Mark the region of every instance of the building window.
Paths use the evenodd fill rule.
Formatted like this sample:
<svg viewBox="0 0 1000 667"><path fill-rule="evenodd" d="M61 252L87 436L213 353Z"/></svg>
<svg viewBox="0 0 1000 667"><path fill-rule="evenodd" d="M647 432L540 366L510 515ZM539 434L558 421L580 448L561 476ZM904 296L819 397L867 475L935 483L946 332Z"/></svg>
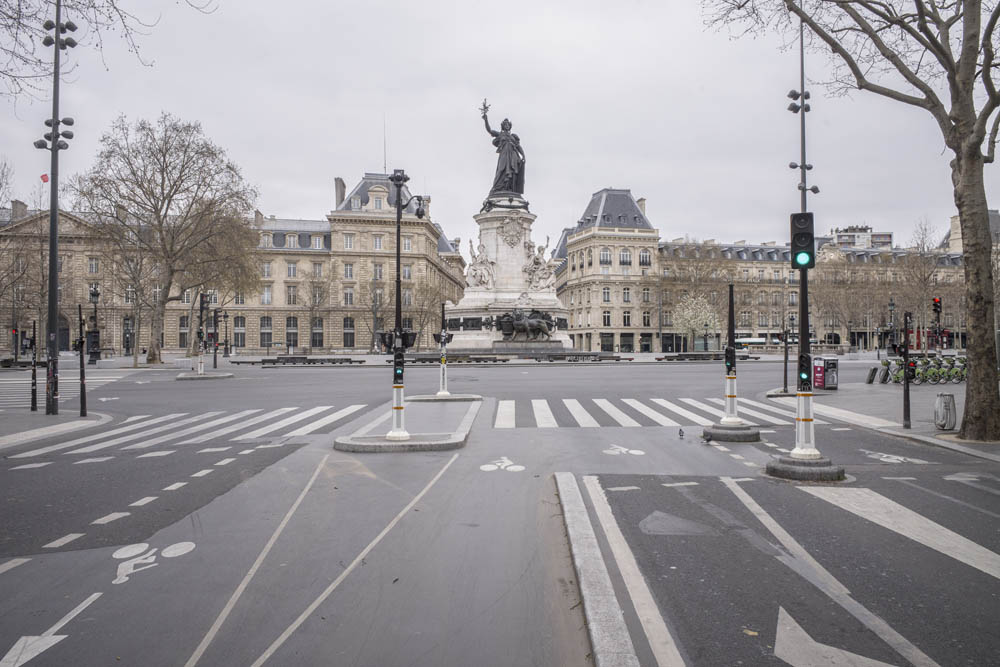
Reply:
<svg viewBox="0 0 1000 667"><path fill-rule="evenodd" d="M383 235L373 235L373 249L378 250L383 249Z"/></svg>
<svg viewBox="0 0 1000 667"><path fill-rule="evenodd" d="M767 294L763 291L758 293L758 305L766 305L767 301Z"/></svg>
<svg viewBox="0 0 1000 667"><path fill-rule="evenodd" d="M297 305L297 286L293 285L287 285L286 288L286 305Z"/></svg>
<svg viewBox="0 0 1000 667"><path fill-rule="evenodd" d="M631 326L631 311L623 311L622 315L623 317L623 326L627 327Z"/></svg>
<svg viewBox="0 0 1000 667"><path fill-rule="evenodd" d="M793 291L789 293L788 297L789 297L788 305L797 305L797 293Z"/></svg>
<svg viewBox="0 0 1000 667"><path fill-rule="evenodd" d="M92 257L88 259L88 273L93 274L98 273L99 269L99 262L98 258Z"/></svg>
<svg viewBox="0 0 1000 667"><path fill-rule="evenodd" d="M323 347L323 318L312 318L310 346L314 348L319 348Z"/></svg>
<svg viewBox="0 0 1000 667"><path fill-rule="evenodd" d="M269 248L273 246L272 235L267 233L262 233L260 239L260 247Z"/></svg>
<svg viewBox="0 0 1000 667"><path fill-rule="evenodd" d="M162 286L158 286L153 287L152 296L152 302L155 304L159 304L162 296L162 290L163 292Z"/></svg>
<svg viewBox="0 0 1000 667"><path fill-rule="evenodd" d="M778 312L772 312L771 317L771 324L772 328L777 328L781 327L780 317Z"/></svg>
<svg viewBox="0 0 1000 667"><path fill-rule="evenodd" d="M345 317L343 320L343 345L347 348L353 348L355 345L355 325L353 317Z"/></svg>
<svg viewBox="0 0 1000 667"><path fill-rule="evenodd" d="M271 278L271 262L263 262L261 265L261 273L263 278Z"/></svg>
<svg viewBox="0 0 1000 667"><path fill-rule="evenodd" d="M383 201L381 197L375 197L374 200L374 206L375 210L381 210Z"/></svg>
<svg viewBox="0 0 1000 667"><path fill-rule="evenodd" d="M345 288L343 292L343 305L348 306L354 305L354 292L353 288Z"/></svg>
<svg viewBox="0 0 1000 667"><path fill-rule="evenodd" d="M411 289L402 289L402 306L412 306L413 302L413 293Z"/></svg>
<svg viewBox="0 0 1000 667"><path fill-rule="evenodd" d="M234 292L234 305L245 305L245 296L243 292Z"/></svg>
<svg viewBox="0 0 1000 667"><path fill-rule="evenodd" d="M407 280L412 280L412 266L408 264L404 264L401 268L402 275L400 279Z"/></svg>
<svg viewBox="0 0 1000 667"><path fill-rule="evenodd" d="M641 249L639 255L639 266L651 266L651 252L647 249Z"/></svg>
<svg viewBox="0 0 1000 667"><path fill-rule="evenodd" d="M629 249L621 249L619 261L620 265L631 265L631 253Z"/></svg>
<svg viewBox="0 0 1000 667"><path fill-rule="evenodd" d="M131 304L135 304L136 300L136 293L135 289L132 285L128 285L124 292L124 303L129 305Z"/></svg>
<svg viewBox="0 0 1000 667"><path fill-rule="evenodd" d="M179 330L178 346L185 349L188 345L189 325L189 316L179 316L178 332Z"/></svg>
<svg viewBox="0 0 1000 667"><path fill-rule="evenodd" d="M650 297L651 293L650 288L644 287L642 290L642 302L646 303L650 302Z"/></svg>
<svg viewBox="0 0 1000 667"><path fill-rule="evenodd" d="M269 316L264 316L260 318L260 347L269 348L272 344L272 318Z"/></svg>
<svg viewBox="0 0 1000 667"><path fill-rule="evenodd" d="M765 273L764 269L758 269L758 280L763 281L764 279L764 273Z"/></svg>
<svg viewBox="0 0 1000 667"><path fill-rule="evenodd" d="M672 317L672 311L666 311L662 313L662 326L673 326Z"/></svg>
<svg viewBox="0 0 1000 667"><path fill-rule="evenodd" d="M233 347L243 348L246 344L246 318L243 316L235 316L233 322Z"/></svg>
<svg viewBox="0 0 1000 667"><path fill-rule="evenodd" d="M741 311L739 317L739 326L744 327L751 327L751 311Z"/></svg>
<svg viewBox="0 0 1000 667"><path fill-rule="evenodd" d="M286 348L290 349L298 346L298 318L294 316L288 316L286 319L286 342L285 340Z"/></svg>
<svg viewBox="0 0 1000 667"><path fill-rule="evenodd" d="M361 199L358 195L351 198L351 210L359 210L361 207Z"/></svg>
<svg viewBox="0 0 1000 667"><path fill-rule="evenodd" d="M743 269L742 272L742 276L744 281L748 281L749 279L749 269Z"/></svg>
<svg viewBox="0 0 1000 667"><path fill-rule="evenodd" d="M402 320L402 329L412 331L413 329L413 321L411 317L403 317Z"/></svg>
<svg viewBox="0 0 1000 667"><path fill-rule="evenodd" d="M312 293L312 305L317 306L322 305L323 299L323 288L320 286L313 286Z"/></svg>
<svg viewBox="0 0 1000 667"><path fill-rule="evenodd" d="M344 279L353 279L353 263L344 263Z"/></svg>
<svg viewBox="0 0 1000 667"><path fill-rule="evenodd" d="M587 264L588 266L592 266L593 260L593 256L592 249L588 249L587 252Z"/></svg>
<svg viewBox="0 0 1000 667"><path fill-rule="evenodd" d="M772 295L772 305L777 306L781 305L781 293L779 292L774 292Z"/></svg>
<svg viewBox="0 0 1000 667"><path fill-rule="evenodd" d="M187 304L191 304L191 290L185 290L182 294L182 303ZM97 286L97 283L92 284Z"/></svg>
<svg viewBox="0 0 1000 667"><path fill-rule="evenodd" d="M602 303L611 303L611 292L610 287L606 286L602 288Z"/></svg>
<svg viewBox="0 0 1000 667"><path fill-rule="evenodd" d="M272 286L268 285L264 285L261 297L261 305L270 305L272 302Z"/></svg>
<svg viewBox="0 0 1000 667"><path fill-rule="evenodd" d="M349 250L354 248L354 233L343 233L343 239L344 249Z"/></svg>
<svg viewBox="0 0 1000 667"><path fill-rule="evenodd" d="M611 265L611 252L609 248L603 248L600 250L599 263L602 265Z"/></svg>
<svg viewBox="0 0 1000 667"><path fill-rule="evenodd" d="M408 236L402 236L402 251L412 251L412 237Z"/></svg>
<svg viewBox="0 0 1000 667"><path fill-rule="evenodd" d="M218 305L219 301L219 294L217 290L212 290L209 292L210 298L210 303L213 305Z"/></svg>
<svg viewBox="0 0 1000 667"><path fill-rule="evenodd" d="M774 270L773 273L773 280L778 281L782 280L782 271L780 270Z"/></svg>
<svg viewBox="0 0 1000 667"><path fill-rule="evenodd" d="M297 278L297 263L293 262L287 262L287 277L292 278Z"/></svg>
<svg viewBox="0 0 1000 667"><path fill-rule="evenodd" d="M642 327L651 327L651 315L650 311L643 311L642 316Z"/></svg>
<svg viewBox="0 0 1000 667"><path fill-rule="evenodd" d="M375 280L380 281L383 279L383 264L379 263L375 263L373 267L373 276Z"/></svg>
<svg viewBox="0 0 1000 667"><path fill-rule="evenodd" d="M629 287L624 287L622 292L623 302L626 303L631 303L631 291Z"/></svg>
<svg viewBox="0 0 1000 667"><path fill-rule="evenodd" d="M758 314L758 327L768 327L768 318L767 313L762 312Z"/></svg>
<svg viewBox="0 0 1000 667"><path fill-rule="evenodd" d="M285 248L298 248L298 235L289 233L285 237Z"/></svg>
<svg viewBox="0 0 1000 667"><path fill-rule="evenodd" d="M384 298L384 293L382 287L375 290L373 296L373 300L375 305L382 305Z"/></svg>
<svg viewBox="0 0 1000 667"><path fill-rule="evenodd" d="M611 311L606 310L602 312L602 323L604 327L611 327Z"/></svg>
<svg viewBox="0 0 1000 667"><path fill-rule="evenodd" d="M322 278L323 272L323 264L319 262L312 262L312 276L315 278Z"/></svg>
<svg viewBox="0 0 1000 667"><path fill-rule="evenodd" d="M312 249L323 249L323 236L312 236Z"/></svg>

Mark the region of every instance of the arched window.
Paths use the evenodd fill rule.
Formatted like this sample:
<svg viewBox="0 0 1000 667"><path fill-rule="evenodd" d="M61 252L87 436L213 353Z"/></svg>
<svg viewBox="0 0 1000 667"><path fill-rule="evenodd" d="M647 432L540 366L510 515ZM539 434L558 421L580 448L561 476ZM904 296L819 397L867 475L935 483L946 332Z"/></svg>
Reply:
<svg viewBox="0 0 1000 667"><path fill-rule="evenodd" d="M605 247L600 250L600 256L599 261L601 265L609 265L612 263L611 256L611 250Z"/></svg>
<svg viewBox="0 0 1000 667"><path fill-rule="evenodd" d="M246 318L243 316L235 316L233 322L233 347L241 348L246 346Z"/></svg>
<svg viewBox="0 0 1000 667"><path fill-rule="evenodd" d="M587 264L588 266L592 266L593 260L593 256L592 249L588 249L587 252Z"/></svg>
<svg viewBox="0 0 1000 667"><path fill-rule="evenodd" d="M644 248L639 253L639 266L651 266L651 254L649 250Z"/></svg>
<svg viewBox="0 0 1000 667"><path fill-rule="evenodd" d="M262 316L260 319L260 346L264 348L270 348L272 344L272 318L269 316Z"/></svg>
<svg viewBox="0 0 1000 667"><path fill-rule="evenodd" d="M620 265L631 265L632 261L631 255L631 251L627 248L622 248L620 251Z"/></svg>

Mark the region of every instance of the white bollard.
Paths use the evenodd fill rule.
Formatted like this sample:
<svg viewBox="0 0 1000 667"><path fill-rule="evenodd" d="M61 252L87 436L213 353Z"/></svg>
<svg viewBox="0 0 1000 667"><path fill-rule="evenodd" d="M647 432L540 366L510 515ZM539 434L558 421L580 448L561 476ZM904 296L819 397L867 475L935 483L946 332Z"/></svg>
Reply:
<svg viewBox="0 0 1000 667"><path fill-rule="evenodd" d="M408 440L410 436L405 429L404 414L404 385L393 385L392 427L392 428L386 435L386 439L391 440Z"/></svg>
<svg viewBox="0 0 1000 667"><path fill-rule="evenodd" d="M815 445L815 439L813 413L813 392L798 391L797 397L796 436L795 448L790 452L790 457L798 459L817 459L822 457Z"/></svg>
<svg viewBox="0 0 1000 667"><path fill-rule="evenodd" d="M450 396L447 385L447 360L445 347L442 345L440 364L440 379L439 390L435 396L444 397Z"/></svg>
<svg viewBox="0 0 1000 667"><path fill-rule="evenodd" d="M743 424L743 420L738 417L737 408L737 400L736 379L736 375L726 375L725 417L720 420L720 425L734 426Z"/></svg>

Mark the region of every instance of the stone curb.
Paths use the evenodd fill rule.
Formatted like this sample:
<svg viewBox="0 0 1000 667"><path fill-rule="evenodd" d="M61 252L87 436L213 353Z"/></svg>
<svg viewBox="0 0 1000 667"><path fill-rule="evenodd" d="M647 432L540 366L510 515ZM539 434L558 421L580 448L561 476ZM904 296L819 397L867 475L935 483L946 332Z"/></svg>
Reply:
<svg viewBox="0 0 1000 667"><path fill-rule="evenodd" d="M868 429L876 432L935 446L952 451L987 460L1000 464L1000 455L985 452L930 436L913 433L902 432L894 429L884 428Z"/></svg>
<svg viewBox="0 0 1000 667"><path fill-rule="evenodd" d="M78 421L69 421L27 431L6 435L0 438L0 450L26 443L81 429L89 428L103 424L111 420L111 415L90 411L88 415L97 416L99 419L89 419Z"/></svg>
<svg viewBox="0 0 1000 667"><path fill-rule="evenodd" d="M204 380L212 380L234 378L234 373L211 373L207 372L201 376L196 373L181 373L174 379L181 380L197 381Z"/></svg>
<svg viewBox="0 0 1000 667"><path fill-rule="evenodd" d="M573 473L557 471L554 475L584 610L588 635L591 643L594 663L597 667L636 667L640 665L625 622L623 612L615 594L599 545L578 485Z"/></svg>
<svg viewBox="0 0 1000 667"><path fill-rule="evenodd" d="M427 395L416 395L405 397L405 401L424 402L437 402L435 401L448 402L481 401L483 396L467 394L451 394L447 396L439 396L435 394Z"/></svg>
<svg viewBox="0 0 1000 667"><path fill-rule="evenodd" d="M707 441L716 441L733 443L748 442L760 442L760 429L756 427L752 427L748 425L734 426L730 426L718 424L714 424L709 426L704 427L702 437Z"/></svg>
<svg viewBox="0 0 1000 667"><path fill-rule="evenodd" d="M422 437L426 438L433 434L411 434L411 439L404 441L389 440L382 436L369 436L365 434L375 426L386 419L385 415L351 435L335 438L334 450L359 453L443 451L461 448L465 445L473 422L482 404L481 398L471 400L469 408L455 432L439 439L419 439Z"/></svg>

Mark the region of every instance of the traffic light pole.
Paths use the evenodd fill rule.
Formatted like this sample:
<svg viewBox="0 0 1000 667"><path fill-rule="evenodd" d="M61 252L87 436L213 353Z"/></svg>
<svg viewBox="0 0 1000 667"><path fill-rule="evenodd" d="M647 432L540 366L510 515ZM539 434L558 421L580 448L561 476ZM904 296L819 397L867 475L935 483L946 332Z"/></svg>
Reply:
<svg viewBox="0 0 1000 667"><path fill-rule="evenodd" d="M735 312L734 299L734 285L730 282L729 290L727 341L727 346L725 358L726 367L725 400L725 416L721 419L720 424L725 425L742 425L742 420L738 417L737 408L737 390L735 362L735 329L734 316Z"/></svg>
<svg viewBox="0 0 1000 667"><path fill-rule="evenodd" d="M395 283L395 323L393 339L393 390L392 427L385 437L390 440L409 440L409 435L405 428L404 411L404 390L403 375L405 362L401 310L401 233L402 199L402 187L408 179L403 170L395 170L390 180L395 187L396 213L395 268L396 272Z"/></svg>
<svg viewBox="0 0 1000 667"><path fill-rule="evenodd" d="M36 336L37 322L33 320L31 344L32 356L31 395L31 399L30 412L37 412L37 355Z"/></svg>
<svg viewBox="0 0 1000 667"><path fill-rule="evenodd" d="M447 384L447 347L448 337L445 314L445 304L441 303L441 310L440 369L440 381L439 390L436 395L439 397L445 397L450 396Z"/></svg>
<svg viewBox="0 0 1000 667"><path fill-rule="evenodd" d="M904 315L903 365L904 370L903 375L903 428L907 429L911 429L910 408L910 371L909 348L909 334L911 323L911 313L907 311Z"/></svg>
<svg viewBox="0 0 1000 667"><path fill-rule="evenodd" d="M812 371L811 363L809 331L808 288L808 269L799 269L800 279L799 310L799 374L797 386L797 407L795 447L790 454L793 459L818 459L822 457L815 445L815 437L813 415Z"/></svg>
<svg viewBox="0 0 1000 667"><path fill-rule="evenodd" d="M80 371L80 417L87 417L86 387L85 389L85 347L84 320L82 314L82 305L78 304L79 332Z"/></svg>
<svg viewBox="0 0 1000 667"><path fill-rule="evenodd" d="M218 339L218 314L219 310L215 309L213 312L213 338L212 342L213 348L213 369L217 369Z"/></svg>

